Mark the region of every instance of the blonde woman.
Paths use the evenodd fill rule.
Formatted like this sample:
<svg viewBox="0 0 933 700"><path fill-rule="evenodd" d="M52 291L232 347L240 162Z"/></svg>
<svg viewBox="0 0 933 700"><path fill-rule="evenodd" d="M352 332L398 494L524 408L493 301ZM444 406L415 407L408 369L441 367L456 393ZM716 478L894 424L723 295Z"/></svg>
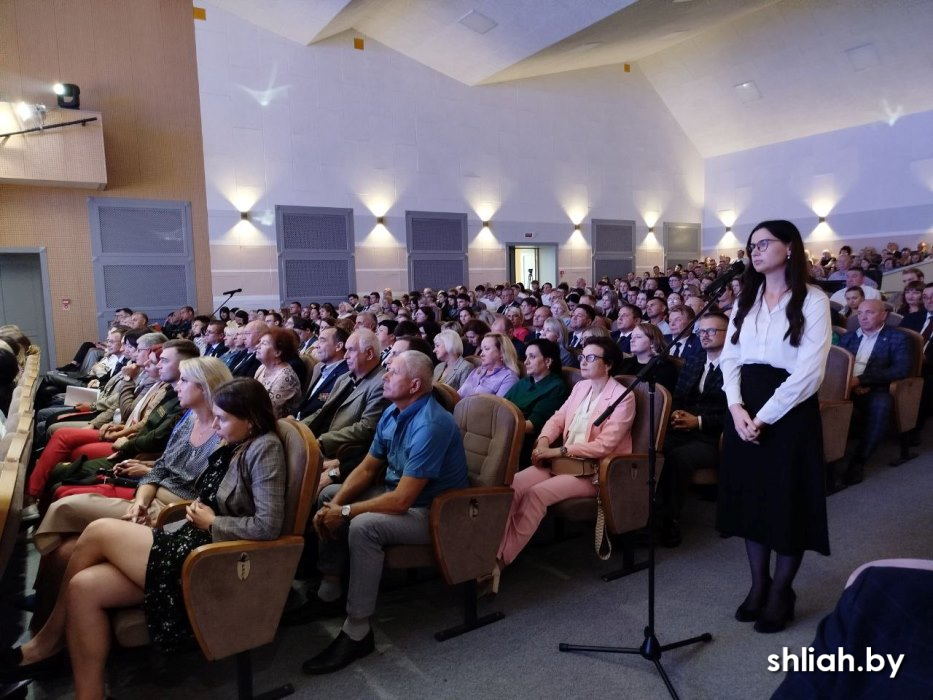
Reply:
<svg viewBox="0 0 933 700"><path fill-rule="evenodd" d="M481 365L472 371L459 389L459 393L462 398L476 394L488 393L504 397L508 391L519 379L520 371L514 346L508 337L499 333L487 333L483 338L480 345L479 354Z"/></svg>
<svg viewBox="0 0 933 700"><path fill-rule="evenodd" d="M439 363L434 369L433 376L433 381L446 384L458 390L474 369L472 364L463 358L463 344L459 335L454 330L443 330L434 339L434 353Z"/></svg>

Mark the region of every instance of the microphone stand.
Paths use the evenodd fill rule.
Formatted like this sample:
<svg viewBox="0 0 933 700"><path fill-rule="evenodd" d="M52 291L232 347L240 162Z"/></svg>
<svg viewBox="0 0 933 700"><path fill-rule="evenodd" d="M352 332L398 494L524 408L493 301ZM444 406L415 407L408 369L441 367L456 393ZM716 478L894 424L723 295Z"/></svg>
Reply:
<svg viewBox="0 0 933 700"><path fill-rule="evenodd" d="M229 293L225 300L221 302L221 303L213 312L211 316L213 318L219 318L217 315L220 309L225 306L230 299L236 294L243 290L234 290Z"/></svg>
<svg viewBox="0 0 933 700"><path fill-rule="evenodd" d="M675 642L662 645L655 632L655 609L656 547L653 536L649 538L647 570L648 574L648 622L644 630L644 639L640 647L601 646L559 643L558 648L560 652L588 652L638 655L654 664L672 698L678 700L679 696L661 663L662 652L698 643L712 641L712 635L708 632ZM655 416L656 370L659 363L669 355L669 347L652 358L622 395L597 418L593 425L599 426L608 418L619 404L642 382L647 381L649 389L648 502L648 528L653 525L656 507L656 469L657 457L655 447L656 437ZM701 318L715 302L722 290L741 271L733 267L714 281L707 290L707 302L696 318ZM608 582L632 572L625 570L602 576ZM686 326L672 342L671 347L688 334L691 326Z"/></svg>

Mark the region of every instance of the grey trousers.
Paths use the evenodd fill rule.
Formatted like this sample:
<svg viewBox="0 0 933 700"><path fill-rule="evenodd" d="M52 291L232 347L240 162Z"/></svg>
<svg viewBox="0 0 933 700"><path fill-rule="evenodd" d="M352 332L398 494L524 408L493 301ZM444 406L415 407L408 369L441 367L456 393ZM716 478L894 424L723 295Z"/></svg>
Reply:
<svg viewBox="0 0 933 700"><path fill-rule="evenodd" d="M347 611L349 617L359 619L372 617L375 609L384 562L384 547L391 545L430 545L429 508L410 508L405 514L366 513L352 517L349 527L343 526L332 540L320 541L318 568L323 575L341 576L345 574L349 559L349 573ZM319 506L329 502L341 487L338 483L325 488L319 498ZM383 487L375 487L364 492L357 500L361 501L375 497L385 492Z"/></svg>

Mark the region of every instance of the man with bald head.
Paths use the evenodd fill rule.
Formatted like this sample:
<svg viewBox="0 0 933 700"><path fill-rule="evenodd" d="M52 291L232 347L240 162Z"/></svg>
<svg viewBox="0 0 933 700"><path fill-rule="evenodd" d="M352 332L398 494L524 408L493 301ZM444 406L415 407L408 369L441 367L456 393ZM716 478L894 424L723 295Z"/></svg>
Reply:
<svg viewBox="0 0 933 700"><path fill-rule="evenodd" d="M235 377L254 377L256 372L261 365L260 361L256 356L256 351L261 337L269 330L264 320L260 319L249 322L242 329L245 353L230 370Z"/></svg>
<svg viewBox="0 0 933 700"><path fill-rule="evenodd" d="M313 524L320 541L319 569L323 577L319 590L306 605L309 620L342 615L345 609L347 617L338 636L329 646L302 665L306 674L319 675L337 671L374 650L373 634L369 621L375 610L386 546L402 544L425 545L431 542L429 516L431 501L442 492L468 486L466 458L460 432L451 415L432 397L432 362L418 351L406 351L394 358L383 378L383 394L392 404L381 416L368 453L342 485L329 486L322 492ZM342 577L350 570L345 606L342 600Z"/></svg>
<svg viewBox="0 0 933 700"><path fill-rule="evenodd" d="M846 486L862 482L864 475L864 466L878 445L888 427L893 400L889 392L890 382L908 377L911 367L911 352L908 340L905 334L892 327L885 325L887 314L882 301L875 299L865 299L857 309L859 328L842 336L838 345L856 355L852 383L852 397L858 414L856 418L862 422L857 449L842 478ZM831 491L845 486L834 481Z"/></svg>

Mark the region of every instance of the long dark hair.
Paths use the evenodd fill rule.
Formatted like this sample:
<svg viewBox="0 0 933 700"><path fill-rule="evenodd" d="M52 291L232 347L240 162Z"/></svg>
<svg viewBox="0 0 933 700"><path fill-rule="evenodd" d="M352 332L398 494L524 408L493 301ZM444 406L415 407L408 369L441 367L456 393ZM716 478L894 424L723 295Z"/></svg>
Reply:
<svg viewBox="0 0 933 700"><path fill-rule="evenodd" d="M785 279L791 292L791 297L786 309L789 327L784 337L789 339L792 347L798 347L802 338L805 320L802 310L807 293L807 285L810 277L809 266L806 258L801 234L794 224L785 220L772 220L759 223L749 235L746 250L750 248L752 235L759 230L766 229L779 240L789 245L789 254L785 266ZM765 283L764 275L756 271L751 263L751 251L748 252L749 262L742 276L742 287L735 312L735 332L731 339L732 344L737 344L741 328L748 311L756 301L759 290Z"/></svg>
<svg viewBox="0 0 933 700"><path fill-rule="evenodd" d="M253 437L275 430L276 424L275 414L269 394L263 385L253 378L243 377L230 380L222 384L213 391L214 404L226 412L240 419L247 420L251 426L251 433Z"/></svg>

